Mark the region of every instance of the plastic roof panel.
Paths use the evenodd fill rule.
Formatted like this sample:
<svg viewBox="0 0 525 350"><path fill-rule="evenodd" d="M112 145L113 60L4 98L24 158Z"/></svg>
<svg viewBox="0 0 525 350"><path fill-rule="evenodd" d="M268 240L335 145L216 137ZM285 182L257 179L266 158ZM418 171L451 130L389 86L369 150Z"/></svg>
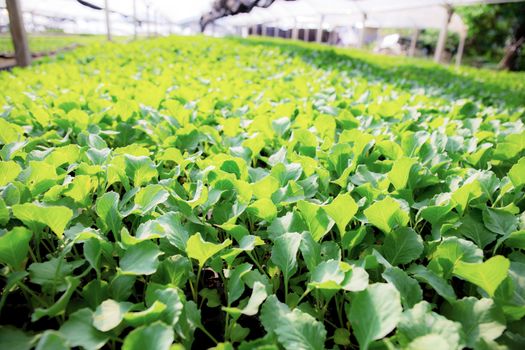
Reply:
<svg viewBox="0 0 525 350"><path fill-rule="evenodd" d="M515 2L523 0L305 0L287 1L278 0L268 8L255 8L250 14L243 14L222 18L216 22L222 26L231 27L248 26L258 24L270 24L279 25L285 28L297 25L305 27L319 27L323 22L323 27L330 28L345 26L362 27L364 13L366 16L365 26L384 28L441 28L447 16L445 5L458 6L485 3ZM136 0L138 17L142 21L146 20L148 4L150 9L149 16L151 21L155 15L160 21L183 25L197 21L203 13L209 11L214 0ZM104 12L91 9L81 5L75 0L21 0L24 11L50 16L74 19L78 24L86 22L97 21L95 32L103 32ZM112 15L112 23L117 27L130 24L133 13L133 0L108 0L110 9L120 13ZM462 32L466 28L459 16L454 14L449 25L449 31ZM104 0L88 0L97 5L104 7ZM85 28L94 28L93 22Z"/></svg>

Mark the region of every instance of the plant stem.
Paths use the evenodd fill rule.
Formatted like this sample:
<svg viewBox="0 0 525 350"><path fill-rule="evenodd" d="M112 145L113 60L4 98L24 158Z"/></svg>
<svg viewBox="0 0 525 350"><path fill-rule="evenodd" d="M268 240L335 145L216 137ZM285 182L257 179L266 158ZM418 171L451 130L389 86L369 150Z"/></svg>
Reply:
<svg viewBox="0 0 525 350"><path fill-rule="evenodd" d="M48 303L35 293L23 283L21 282L17 282L16 284L17 286L37 300L40 304L45 306L48 307Z"/></svg>
<svg viewBox="0 0 525 350"><path fill-rule="evenodd" d="M288 280L285 276L284 281L285 297L285 304L289 305L288 304Z"/></svg>
<svg viewBox="0 0 525 350"><path fill-rule="evenodd" d="M310 293L312 289L308 288L305 291L300 297L297 301L295 306L294 307L294 308L298 306L302 300L304 298Z"/></svg>
<svg viewBox="0 0 525 350"><path fill-rule="evenodd" d="M259 270L262 274L267 274L267 273L262 267L258 261L258 260L254 258L253 254L251 254L251 252L246 251L247 254L255 264Z"/></svg>
<svg viewBox="0 0 525 350"><path fill-rule="evenodd" d="M335 300L338 317L339 322L341 326L341 328L344 328L344 325L342 317L342 304L339 303L339 300L336 294L335 296Z"/></svg>
<svg viewBox="0 0 525 350"><path fill-rule="evenodd" d="M202 269L200 265L199 264L195 287L194 288L190 280L190 287L192 291L194 301L198 304L198 289L200 278L201 273Z"/></svg>
<svg viewBox="0 0 525 350"><path fill-rule="evenodd" d="M199 329L205 334L216 344L218 344L218 341L202 326L198 326Z"/></svg>

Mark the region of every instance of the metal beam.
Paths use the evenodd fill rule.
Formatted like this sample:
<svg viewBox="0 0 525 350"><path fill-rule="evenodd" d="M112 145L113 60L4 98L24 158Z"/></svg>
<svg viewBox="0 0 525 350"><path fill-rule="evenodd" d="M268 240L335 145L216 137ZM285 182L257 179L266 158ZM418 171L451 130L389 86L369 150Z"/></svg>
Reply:
<svg viewBox="0 0 525 350"><path fill-rule="evenodd" d="M9 18L9 25L14 48L17 65L25 67L31 64L31 54L29 48L27 36L23 20L22 12L19 0L5 0Z"/></svg>

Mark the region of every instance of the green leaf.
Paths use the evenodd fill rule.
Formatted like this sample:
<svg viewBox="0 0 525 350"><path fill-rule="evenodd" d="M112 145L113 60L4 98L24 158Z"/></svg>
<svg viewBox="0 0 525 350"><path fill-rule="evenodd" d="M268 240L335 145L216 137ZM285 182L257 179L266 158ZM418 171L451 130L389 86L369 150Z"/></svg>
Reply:
<svg viewBox="0 0 525 350"><path fill-rule="evenodd" d="M130 332L125 339L122 348L124 350L169 350L174 339L174 332L172 327L158 321L154 323L146 326L140 327Z"/></svg>
<svg viewBox="0 0 525 350"><path fill-rule="evenodd" d="M267 332L271 332L275 334L279 343L287 350L304 349L320 350L325 349L326 331L322 323L318 321L310 315L297 309L291 311L286 304L279 302L275 295L271 295L264 303L261 311L260 320Z"/></svg>
<svg viewBox="0 0 525 350"><path fill-rule="evenodd" d="M481 215L476 215L471 212L469 215L465 215L460 221L461 225L458 229L458 233L467 238L471 239L477 245L482 249L483 249L489 244L496 240L496 235L492 232L487 229L483 223Z"/></svg>
<svg viewBox="0 0 525 350"><path fill-rule="evenodd" d="M194 259L198 261L200 267L202 268L206 262L206 261L225 248L231 245L231 240L229 239L225 240L222 244L217 244L205 241L202 237L200 233L196 233L189 238L187 242L186 252L189 257Z"/></svg>
<svg viewBox="0 0 525 350"><path fill-rule="evenodd" d="M412 278L403 270L397 267L387 267L381 276L387 281L396 287L400 294L402 303L405 308L411 308L422 300L422 290L419 284L416 280Z"/></svg>
<svg viewBox="0 0 525 350"><path fill-rule="evenodd" d="M261 199L257 200L250 205L247 210L255 215L260 218L267 221L272 221L277 215L277 209L274 203L270 199L266 198Z"/></svg>
<svg viewBox="0 0 525 350"><path fill-rule="evenodd" d="M386 233L391 232L394 228L406 226L409 220L409 216L407 212L401 208L400 203L391 197L387 197L379 201L374 202L371 206L364 210L364 214L370 223Z"/></svg>
<svg viewBox="0 0 525 350"><path fill-rule="evenodd" d="M159 247L154 243L150 241L144 241L128 247L120 261L120 266L122 273L130 275L150 275L156 272L159 262L158 257L163 254L159 249Z"/></svg>
<svg viewBox="0 0 525 350"><path fill-rule="evenodd" d="M46 330L48 331L43 332L34 350L68 350L71 348L67 344L66 340L60 332L51 330Z"/></svg>
<svg viewBox="0 0 525 350"><path fill-rule="evenodd" d="M92 322L93 312L87 308L83 308L71 314L66 322L60 327L59 331L66 339L71 347L82 347L86 349L101 349L109 339L109 335L103 333L92 326Z"/></svg>
<svg viewBox="0 0 525 350"><path fill-rule="evenodd" d="M296 232L300 233L309 229L299 213L295 211L292 212L289 212L282 216L275 219L268 228L268 232L271 234L270 238L276 238L281 235L287 232Z"/></svg>
<svg viewBox="0 0 525 350"><path fill-rule="evenodd" d="M272 194L278 190L280 185L279 180L272 176L269 175L256 182L251 184L253 194L256 198L260 199L267 198L271 198Z"/></svg>
<svg viewBox="0 0 525 350"><path fill-rule="evenodd" d="M57 174L55 166L51 165L44 161L29 161L29 167L24 171L24 175L28 172L27 176L20 175L20 177L23 177L25 183L31 191L31 194L35 196L42 193L46 191L54 185L56 185L59 178Z"/></svg>
<svg viewBox="0 0 525 350"><path fill-rule="evenodd" d="M23 204L12 205L13 215L19 219L32 229L37 230L38 228L38 224L46 225L61 239L62 239L65 228L73 216L73 212L69 208L62 206L47 206L37 203L27 203Z"/></svg>
<svg viewBox="0 0 525 350"><path fill-rule="evenodd" d="M0 343L3 348L17 350L28 350L32 348L31 341L32 337L28 335L21 330L10 326L6 326L2 325L0 328Z"/></svg>
<svg viewBox="0 0 525 350"><path fill-rule="evenodd" d="M156 321L160 320L162 314L163 314L167 307L163 302L155 301L150 307L145 310L137 312L127 312L122 316L125 322L134 327L138 327L144 325L150 324Z"/></svg>
<svg viewBox="0 0 525 350"><path fill-rule="evenodd" d="M81 260L68 262L63 258L52 258L42 263L32 263L28 269L30 276L31 282L37 284L42 285L45 289L49 288L53 290L64 291L67 287L66 277L72 274L73 270L85 262Z"/></svg>
<svg viewBox="0 0 525 350"><path fill-rule="evenodd" d="M406 264L411 262L418 258L423 253L423 241L419 235L411 228L405 227L401 227L386 234L384 242L381 251L389 262L393 265Z"/></svg>
<svg viewBox="0 0 525 350"><path fill-rule="evenodd" d="M71 297L80 283L80 279L75 277L67 276L65 280L67 284L66 290L55 304L45 309L41 308L37 308L34 312L31 318L32 322L36 322L41 318L45 316L52 317L62 314L65 310L68 304Z"/></svg>
<svg viewBox="0 0 525 350"><path fill-rule="evenodd" d="M63 192L64 195L71 198L76 202L84 206L89 204L90 200L89 195L92 189L92 184L91 177L86 175L79 175L74 178L71 184L69 184L68 189Z"/></svg>
<svg viewBox="0 0 525 350"><path fill-rule="evenodd" d="M361 349L367 349L372 341L383 338L395 328L400 319L402 311L399 292L390 284L376 283L368 286L366 290L352 294L351 302L346 307L346 312L354 333L359 343Z"/></svg>
<svg viewBox="0 0 525 350"><path fill-rule="evenodd" d="M107 230L112 232L115 235L119 235L121 229L122 221L122 216L118 210L119 200L120 202L119 194L114 192L107 192L97 199L95 208L97 215L102 219L102 224L106 226Z"/></svg>
<svg viewBox="0 0 525 350"><path fill-rule="evenodd" d="M427 334L416 338L409 343L406 347L407 350L416 350L439 349L450 349L450 346L447 341L443 336L437 334L431 333L432 334Z"/></svg>
<svg viewBox="0 0 525 350"><path fill-rule="evenodd" d="M483 261L483 251L477 247L474 243L466 240L454 237L447 237L440 243L432 254L432 261L429 267L433 267L434 264L438 262L442 264L445 259L451 265L446 268L452 269L460 262L477 263Z"/></svg>
<svg viewBox="0 0 525 350"><path fill-rule="evenodd" d="M338 290L343 289L349 291L360 291L366 289L368 285L368 275L365 270L359 267L349 265L348 263L340 262L336 260L330 259L319 264L312 273L310 278L309 287L323 290L325 296L330 297L334 295Z"/></svg>
<svg viewBox="0 0 525 350"><path fill-rule="evenodd" d="M438 344L442 342L441 339L445 340L447 344L446 349L462 349L464 345L464 336L461 324L452 321L432 311L429 302L423 301L414 306L413 308L404 312L399 322L397 335L402 348L415 340L428 335L436 335L441 336L440 340Z"/></svg>
<svg viewBox="0 0 525 350"><path fill-rule="evenodd" d="M495 256L482 263L472 263L458 262L455 267L453 273L458 277L476 285L486 292L492 297L497 288L506 277L507 277L510 264L509 260L502 256Z"/></svg>
<svg viewBox="0 0 525 350"><path fill-rule="evenodd" d="M518 231L512 232L504 242L505 246L517 248L525 250L525 230L522 230Z"/></svg>
<svg viewBox="0 0 525 350"><path fill-rule="evenodd" d="M441 296L450 302L457 298L454 290L450 284L432 271L428 269L421 265L416 265L411 267L408 271L409 273L413 274L416 279L424 282L428 284Z"/></svg>
<svg viewBox="0 0 525 350"><path fill-rule="evenodd" d="M20 126L12 123L7 122L4 118L0 118L0 130L2 130L2 133L0 133L0 144L8 144L25 139L23 135L24 131Z"/></svg>
<svg viewBox="0 0 525 350"><path fill-rule="evenodd" d="M315 269L311 274L310 279L309 286L320 289L326 289L339 290L342 283L345 277L345 273L339 266L340 262L332 259L330 260L321 262Z"/></svg>
<svg viewBox="0 0 525 350"><path fill-rule="evenodd" d="M167 307L163 315L164 322L170 325L175 325L179 320L181 316L184 307L178 290L174 288L168 288L164 289L155 291L155 295L158 301L159 301L166 305Z"/></svg>
<svg viewBox="0 0 525 350"><path fill-rule="evenodd" d="M0 236L0 261L1 263L10 265L14 270L21 270L23 262L26 260L29 249L29 243L32 237L32 232L24 227L16 227Z"/></svg>
<svg viewBox="0 0 525 350"><path fill-rule="evenodd" d="M404 158L397 159L394 163L391 170L388 174L389 181L395 186L396 190L401 190L407 187L409 180L409 176L412 168L417 162L417 158L412 158L402 157Z"/></svg>
<svg viewBox="0 0 525 350"><path fill-rule="evenodd" d="M480 197L483 193L479 180L475 178L469 178L465 184L464 184L453 193L451 198L455 204L458 211L461 216L464 212L471 200L475 199Z"/></svg>
<svg viewBox="0 0 525 350"><path fill-rule="evenodd" d="M93 315L93 326L97 329L103 332L106 332L117 327L122 321L126 312L131 308L132 304L125 302L118 302L111 299L107 299L100 304L96 309Z"/></svg>
<svg viewBox="0 0 525 350"><path fill-rule="evenodd" d="M444 314L449 319L461 323L465 334L466 344L468 348L476 348L476 346L481 339L488 341L497 339L502 334L506 327L506 321L503 312L495 305L493 300L485 298L479 300L473 297L466 297L450 304L446 304L444 308Z"/></svg>
<svg viewBox="0 0 525 350"><path fill-rule="evenodd" d="M500 235L504 236L509 234L515 230L517 226L517 217L511 213L503 209L497 208L486 208L483 212L483 221L486 227L491 231Z"/></svg>
<svg viewBox="0 0 525 350"><path fill-rule="evenodd" d="M351 220L357 212L358 208L356 203L349 193L343 193L345 194L340 194L329 204L323 207L326 212L335 222L337 226L341 236L343 236L346 231L346 227Z"/></svg>
<svg viewBox="0 0 525 350"><path fill-rule="evenodd" d="M4 200L0 196L0 226L5 226L8 222L10 218L10 214L8 209Z"/></svg>
<svg viewBox="0 0 525 350"><path fill-rule="evenodd" d="M498 305L502 307L505 314L508 320L521 320L525 315L525 263L517 262L513 261L511 264L509 271L509 275L507 279L503 281L501 285L496 290L494 298Z"/></svg>
<svg viewBox="0 0 525 350"><path fill-rule="evenodd" d="M16 179L22 170L22 169L16 162L12 161L0 161L0 187L2 187L8 184Z"/></svg>
<svg viewBox="0 0 525 350"><path fill-rule="evenodd" d="M521 188L524 184L525 186L525 157L520 159L517 163L513 165L508 174L508 176L510 179L515 188ZM0 186L1 184L1 179L0 181Z"/></svg>
<svg viewBox="0 0 525 350"><path fill-rule="evenodd" d="M195 194L194 192L193 198L185 202L192 208L194 208L205 203L208 199L208 188L204 185L202 181L198 180L196 185Z"/></svg>
<svg viewBox="0 0 525 350"><path fill-rule="evenodd" d="M268 295L265 286L260 282L256 281L253 285L252 293L246 305L242 310L242 314L249 316L253 316L257 314L260 305L264 302Z"/></svg>
<svg viewBox="0 0 525 350"><path fill-rule="evenodd" d="M155 164L149 157L145 156L138 156L138 157L127 154L125 156L125 167L126 175L132 180L135 187L140 187L146 184L153 178L157 176L158 174Z"/></svg>
<svg viewBox="0 0 525 350"><path fill-rule="evenodd" d="M334 223L328 216L324 210L322 206L302 200L297 203L297 207L301 214L308 227L311 234L315 241L320 241L329 230L330 230Z"/></svg>
<svg viewBox="0 0 525 350"><path fill-rule="evenodd" d="M334 342L338 345L347 346L351 345L350 339L351 335L349 331L347 329L343 328L339 328L335 330L334 335Z"/></svg>
<svg viewBox="0 0 525 350"><path fill-rule="evenodd" d="M143 215L148 213L160 204L165 202L169 198L169 194L162 186L157 184L153 184L140 189L135 196L134 202L135 204L135 209L133 210Z"/></svg>
<svg viewBox="0 0 525 350"><path fill-rule="evenodd" d="M248 263L243 263L238 265L230 272L230 276L228 277L227 290L227 299L228 305L230 305L241 297L245 289L245 285L242 277L252 269L252 265Z"/></svg>
<svg viewBox="0 0 525 350"><path fill-rule="evenodd" d="M272 248L271 261L282 271L285 283L287 283L289 279L297 270L297 254L302 238L300 234L296 233L285 233L275 240Z"/></svg>

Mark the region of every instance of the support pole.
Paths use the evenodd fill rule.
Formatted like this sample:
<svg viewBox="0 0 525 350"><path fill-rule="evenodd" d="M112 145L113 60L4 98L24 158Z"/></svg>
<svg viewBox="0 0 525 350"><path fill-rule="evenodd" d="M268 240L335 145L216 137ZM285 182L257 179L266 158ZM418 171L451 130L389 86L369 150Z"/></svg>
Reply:
<svg viewBox="0 0 525 350"><path fill-rule="evenodd" d="M299 36L299 31L297 19L294 19L294 27L292 28L291 37L292 35L292 40L298 40Z"/></svg>
<svg viewBox="0 0 525 350"><path fill-rule="evenodd" d="M418 28L414 28L412 35L409 49L408 56L413 57L415 56L415 52L417 47L417 42L419 35L419 30Z"/></svg>
<svg viewBox="0 0 525 350"><path fill-rule="evenodd" d="M136 0L133 0L133 12L134 30L134 39L137 40L138 36L138 28L137 11L137 7Z"/></svg>
<svg viewBox="0 0 525 350"><path fill-rule="evenodd" d="M438 40L434 57L434 61L439 63L442 59L443 54L445 49L447 37L448 26L452 17L454 11L452 7L449 5L445 6L446 11L446 15L440 31Z"/></svg>
<svg viewBox="0 0 525 350"><path fill-rule="evenodd" d="M464 49L467 33L466 29L465 31L464 31L460 33L460 37L457 54L456 55L456 63L455 61L456 67L459 67L461 64L462 58L464 51Z"/></svg>
<svg viewBox="0 0 525 350"><path fill-rule="evenodd" d="M150 4L148 3L146 3L146 23L147 33L147 37L150 37L151 33L150 13Z"/></svg>
<svg viewBox="0 0 525 350"><path fill-rule="evenodd" d="M366 29L366 25L367 17L366 13L363 13L362 22L362 27L359 38L358 47L361 48L364 46L365 41Z"/></svg>
<svg viewBox="0 0 525 350"><path fill-rule="evenodd" d="M266 34L266 26L263 22L261 25L261 36L266 36L267 32Z"/></svg>
<svg viewBox="0 0 525 350"><path fill-rule="evenodd" d="M324 15L321 15L320 20L319 26L316 32L316 41L317 43L321 43L322 42L323 26L324 19Z"/></svg>
<svg viewBox="0 0 525 350"><path fill-rule="evenodd" d="M111 29L110 16L110 11L109 6L108 4L109 0L105 0L104 4L105 6L105 15L107 34L107 39L108 41L112 41Z"/></svg>
<svg viewBox="0 0 525 350"><path fill-rule="evenodd" d="M29 48L27 36L24 25L23 20L22 12L19 0L5 0L9 18L9 25L14 48L17 65L25 67L31 64L31 54Z"/></svg>
<svg viewBox="0 0 525 350"><path fill-rule="evenodd" d="M155 9L153 14L154 16L154 35L156 38L159 34L158 25L158 13L156 9Z"/></svg>

